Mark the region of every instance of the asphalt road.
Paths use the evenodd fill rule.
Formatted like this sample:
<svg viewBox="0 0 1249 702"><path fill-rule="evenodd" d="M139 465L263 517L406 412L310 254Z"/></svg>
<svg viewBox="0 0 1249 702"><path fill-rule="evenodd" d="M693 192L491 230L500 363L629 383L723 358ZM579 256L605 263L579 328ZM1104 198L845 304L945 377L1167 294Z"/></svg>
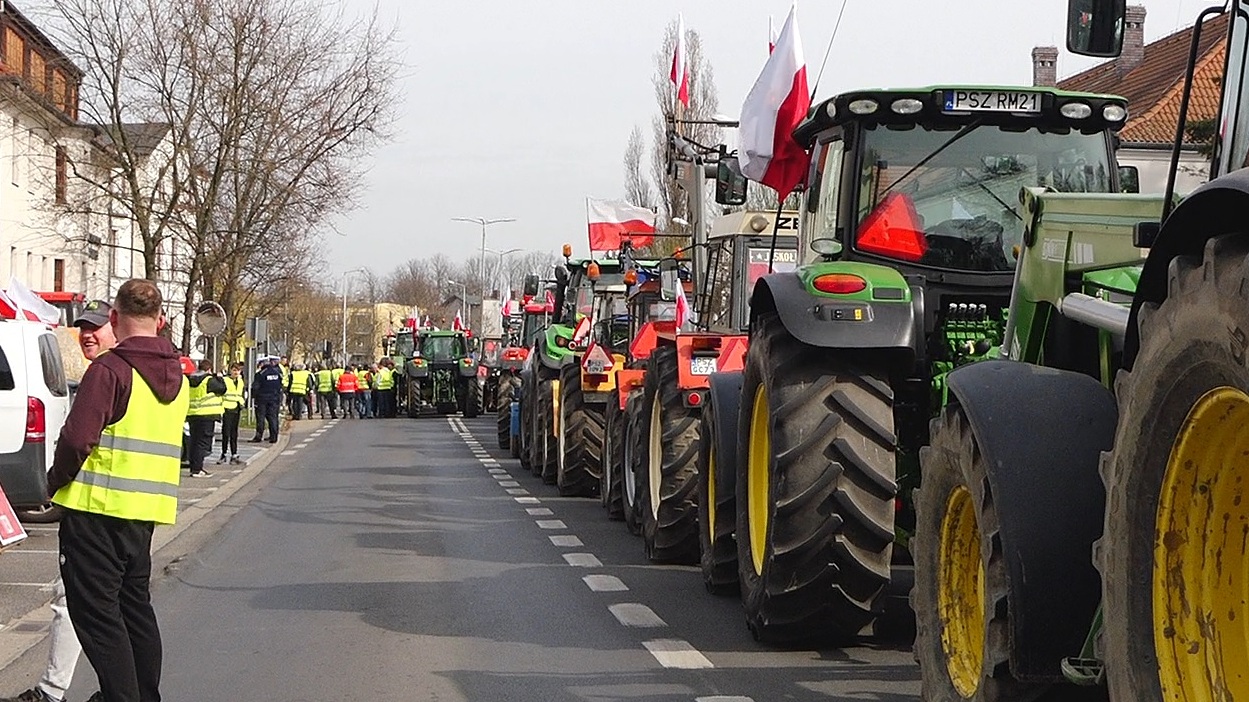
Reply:
<svg viewBox="0 0 1249 702"><path fill-rule="evenodd" d="M850 649L780 650L752 641L735 600L705 594L697 568L650 565L643 557L640 541L604 516L597 500L561 498L493 447L493 420L398 419L304 424L271 466L162 550L154 597L165 641L164 698L172 701L265 700L276 702L323 702L342 700L460 701L653 700L731 702L786 700L873 700L893 702L918 699L918 672L906 641L867 643ZM0 672L0 692L24 689L40 654L37 647L19 664ZM92 671L83 662L70 700L82 699L95 690Z"/></svg>

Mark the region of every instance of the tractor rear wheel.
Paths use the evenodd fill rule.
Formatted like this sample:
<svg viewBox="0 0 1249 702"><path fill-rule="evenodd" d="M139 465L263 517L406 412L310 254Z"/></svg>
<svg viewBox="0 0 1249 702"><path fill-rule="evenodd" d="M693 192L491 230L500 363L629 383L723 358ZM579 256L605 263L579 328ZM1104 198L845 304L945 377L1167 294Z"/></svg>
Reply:
<svg viewBox="0 0 1249 702"><path fill-rule="evenodd" d="M497 434L497 446L501 449L508 449L511 444L511 405L514 385L511 377L505 375L498 379L494 409L496 414Z"/></svg>
<svg viewBox="0 0 1249 702"><path fill-rule="evenodd" d="M544 484L552 485L556 482L557 456L557 437L555 433L555 392L557 392L558 378L557 372L544 370L544 374L550 373L552 377L544 378L538 388L539 397L537 405L539 413L538 419L539 433L539 461L534 468L535 475L541 478Z"/></svg>
<svg viewBox="0 0 1249 702"><path fill-rule="evenodd" d="M1103 538L1094 547L1094 561L1101 573L1104 611L1102 638L1109 689L1114 700L1248 700L1249 623L1249 557L1243 543L1249 524L1249 500L1242 499L1249 470L1249 335L1249 235L1232 233L1209 240L1201 256L1179 256L1170 263L1169 295L1162 304L1144 303L1138 313L1140 349L1131 372L1121 372L1115 383L1119 417L1113 450L1102 455L1101 471L1108 497Z"/></svg>
<svg viewBox="0 0 1249 702"><path fill-rule="evenodd" d="M604 419L600 408L586 404L581 385L581 366L575 362L561 368L560 425L558 431L557 466L556 485L561 496L593 497L598 487L598 478L596 474L600 468Z"/></svg>
<svg viewBox="0 0 1249 702"><path fill-rule="evenodd" d="M894 532L896 481L893 393L882 361L802 344L788 333L775 313L763 314L753 325L743 382L743 409L739 413L737 467L737 521L739 576L747 624L757 639L774 641L812 639L846 640L858 634L876 618L876 602L889 579Z"/></svg>
<svg viewBox="0 0 1249 702"><path fill-rule="evenodd" d="M917 525L909 548L915 560L915 584L910 597L918 625L914 651L921 668L923 700L1023 701L1033 699L1046 691L1047 685L1022 683L1011 676L1008 645L1010 633L1006 559L1003 552L996 506L992 495L984 459L966 417L960 408L949 406L932 424L930 445L920 450L924 479L916 498Z"/></svg>
<svg viewBox="0 0 1249 702"><path fill-rule="evenodd" d="M613 392L609 398L605 413L605 425L602 444L600 482L599 490L601 503L611 520L620 520L624 518L623 475L624 460L623 442L625 413L620 409L618 392Z"/></svg>
<svg viewBox="0 0 1249 702"><path fill-rule="evenodd" d="M463 386L465 394L463 414L467 418L476 418L481 413L482 405L482 390L481 385L475 377L464 378L464 384Z"/></svg>
<svg viewBox="0 0 1249 702"><path fill-rule="evenodd" d="M646 499L647 509L643 511L642 534L647 555L652 561L693 564L698 558L697 460L699 448L700 412L696 409L686 407L678 380L678 359L675 347L665 346L655 350L648 360L645 388L649 413L643 417L646 437L645 466L648 493Z"/></svg>
<svg viewBox="0 0 1249 702"><path fill-rule="evenodd" d="M644 507L645 479L642 474L644 470L642 459L646 444L642 415L645 410L644 394L640 390L631 392L627 400L624 421L622 480L623 515L626 526L630 533L637 535L641 534L642 512Z"/></svg>
<svg viewBox="0 0 1249 702"><path fill-rule="evenodd" d="M534 398L533 381L531 375L522 375L519 380L520 416L517 452L521 468L532 473L532 430Z"/></svg>
<svg viewBox="0 0 1249 702"><path fill-rule="evenodd" d="M740 403L741 373L713 375L703 412L698 466L698 518L700 541L700 565L707 592L719 595L739 593L737 547L734 536L736 523L735 467L736 441L734 437Z"/></svg>

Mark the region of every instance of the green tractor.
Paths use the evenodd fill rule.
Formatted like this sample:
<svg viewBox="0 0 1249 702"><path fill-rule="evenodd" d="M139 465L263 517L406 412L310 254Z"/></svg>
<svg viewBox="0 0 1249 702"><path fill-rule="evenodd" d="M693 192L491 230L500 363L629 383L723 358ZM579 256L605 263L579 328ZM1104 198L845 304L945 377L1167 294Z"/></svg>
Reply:
<svg viewBox="0 0 1249 702"><path fill-rule="evenodd" d="M920 482L919 452L928 441L929 422L947 401L949 371L994 356L1006 337L1014 273L1021 251L1029 250L1030 213L1019 197L1025 187L1072 194L1077 201L1095 203L1118 189L1113 134L1127 118L1123 99L1040 88L939 86L905 90L867 90L842 93L816 106L794 134L813 154L803 206L801 232L812 254L795 272L767 274L756 283L750 302L749 345L743 372L713 374L703 420L708 442L700 469L709 486L702 561L705 581L717 591L740 591L749 628L757 638L773 641L819 638L845 641L870 631L885 607L890 579L905 581L911 571L906 545L916 529L910 495ZM1057 363L1072 344L1055 325L1051 352ZM1138 199L1140 217L1156 211L1159 200ZM725 574L736 571L738 588L725 587ZM1101 261L1099 249L1078 254ZM1047 254L1063 259L1062 247Z"/></svg>
<svg viewBox="0 0 1249 702"><path fill-rule="evenodd" d="M481 387L477 377L477 364L469 354L468 339L463 331L420 330L416 333L413 354L404 365L406 392L405 402L408 416L414 418L426 412L444 415L460 412L467 418L477 417L481 411Z"/></svg>
<svg viewBox="0 0 1249 702"><path fill-rule="evenodd" d="M1243 498L1249 478L1249 219L1249 117L1244 92L1249 84L1249 3L1234 1L1202 11L1191 40L1196 48L1206 17L1227 14L1227 59L1211 162L1212 179L1176 204L1172 192L1195 65L1188 63L1167 194L1158 199L1129 195L1071 195L1033 187L1022 195L1023 238L1002 345L994 360L958 368L946 376L947 405L932 426L930 444L921 454L924 476L916 501L918 523L911 550L915 557L916 648L925 699L980 700L1032 699L1057 682L1107 686L1110 700L1249 700L1249 550L1249 502ZM1123 0L1070 0L1067 47L1079 53L1105 57L1119 52L1126 15Z"/></svg>
<svg viewBox="0 0 1249 702"><path fill-rule="evenodd" d="M549 318L549 323L535 333L521 373L520 448L520 462L535 476L550 484L555 483L557 466L555 424L560 373L567 359L573 358L572 342L575 326L563 323L563 318L559 311L563 308L569 277L567 269L556 266L555 275L553 312ZM527 286L532 283L536 295L537 278L525 281Z"/></svg>

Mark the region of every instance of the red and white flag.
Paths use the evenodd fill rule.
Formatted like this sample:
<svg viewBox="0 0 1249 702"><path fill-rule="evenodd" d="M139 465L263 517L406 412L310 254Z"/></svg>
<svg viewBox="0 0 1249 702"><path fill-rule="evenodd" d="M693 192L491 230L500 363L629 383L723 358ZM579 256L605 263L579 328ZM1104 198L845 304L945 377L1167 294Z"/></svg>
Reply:
<svg viewBox="0 0 1249 702"><path fill-rule="evenodd" d="M683 329L688 321L692 320L692 311L684 290L684 285L678 282L677 289L677 295L675 303L675 320L677 329Z"/></svg>
<svg viewBox="0 0 1249 702"><path fill-rule="evenodd" d="M590 251L615 251L619 249L623 240L628 239L636 249L647 246L653 242L655 230L655 212L617 200L599 200L587 198L589 245Z"/></svg>
<svg viewBox="0 0 1249 702"><path fill-rule="evenodd" d="M670 74L670 78L676 90L677 99L687 108L690 104L689 87L689 71L685 33L685 29L682 16L678 14L677 34Z"/></svg>
<svg viewBox="0 0 1249 702"><path fill-rule="evenodd" d="M769 16L769 54L774 52L778 37L774 26L774 22L772 16Z"/></svg>
<svg viewBox="0 0 1249 702"><path fill-rule="evenodd" d="M7 290L0 291L0 316L42 322L49 325L57 325L61 320L61 313L59 309L44 300L35 292L23 284L15 277L11 277ZM66 322L71 324L73 319Z"/></svg>
<svg viewBox="0 0 1249 702"><path fill-rule="evenodd" d="M465 329L463 321L460 312L457 311L453 321L452 328L453 331L464 331Z"/></svg>
<svg viewBox="0 0 1249 702"><path fill-rule="evenodd" d="M744 175L776 190L782 199L788 196L802 180L809 164L809 154L793 140L792 131L807 114L812 105L794 4L783 26L775 46L763 70L743 104L740 122L740 165Z"/></svg>

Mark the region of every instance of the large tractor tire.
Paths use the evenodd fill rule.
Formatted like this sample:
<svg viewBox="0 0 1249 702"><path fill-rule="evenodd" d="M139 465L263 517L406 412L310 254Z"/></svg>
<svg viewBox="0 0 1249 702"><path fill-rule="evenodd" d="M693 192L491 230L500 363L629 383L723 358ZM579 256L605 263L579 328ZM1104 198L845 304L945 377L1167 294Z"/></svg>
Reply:
<svg viewBox="0 0 1249 702"><path fill-rule="evenodd" d="M1101 573L1104 613L1102 640L1109 689L1113 700L1249 700L1246 652L1249 648L1249 557L1244 544L1249 525L1249 500L1243 499L1249 471L1249 267L1249 234L1218 236L1207 243L1203 255L1178 257L1170 264L1169 295L1161 305L1144 303L1139 312L1140 349L1131 372L1122 372L1115 383L1119 417L1113 451L1103 454L1101 471L1108 496L1103 539L1094 546L1094 561Z"/></svg>
<svg viewBox="0 0 1249 702"><path fill-rule="evenodd" d="M645 388L649 413L645 416L646 452L644 456L648 492L646 498L647 508L643 513L642 535L647 556L657 562L692 564L698 561L697 461L699 448L700 414L698 409L686 407L678 381L678 360L675 346L658 347L648 360Z"/></svg>
<svg viewBox="0 0 1249 702"><path fill-rule="evenodd" d="M640 535L642 523L642 512L645 507L645 494L647 490L644 475L645 469L643 459L646 449L646 439L644 431L643 413L647 411L644 395L641 391L630 392L627 400L624 421L622 480L623 516L627 528L633 535Z"/></svg>
<svg viewBox="0 0 1249 702"><path fill-rule="evenodd" d="M475 418L480 415L482 408L482 389L481 385L476 378L466 378L463 386L465 394L463 409L464 418Z"/></svg>
<svg viewBox="0 0 1249 702"><path fill-rule="evenodd" d="M501 449L509 449L511 445L511 404L515 385L510 376L504 376L498 379L494 410L496 414L497 436L497 446Z"/></svg>
<svg viewBox="0 0 1249 702"><path fill-rule="evenodd" d="M735 472L736 444L735 431L738 421L742 375L736 373L713 375L702 417L701 437L697 470L698 476L698 512L700 565L706 590L714 595L739 594L737 546L735 537L736 517L736 501Z"/></svg>
<svg viewBox="0 0 1249 702"><path fill-rule="evenodd" d="M554 388L556 376L553 371L544 370L542 374L552 376L541 378L537 390L538 395L536 405L538 414L536 423L538 430L535 439L536 444L535 451L536 460L533 466L534 475L541 478L544 484L553 485L556 479L557 458L556 460L557 439L554 433Z"/></svg>
<svg viewBox="0 0 1249 702"><path fill-rule="evenodd" d="M533 432L532 428L534 400L535 394L532 377L527 374L520 377L519 384L519 390L521 404L517 452L521 468L528 472L532 472L532 442Z"/></svg>
<svg viewBox="0 0 1249 702"><path fill-rule="evenodd" d="M609 520L622 520L624 516L624 484L623 480L624 462L624 428L625 412L619 408L618 393L613 392L608 402L605 412L605 423L601 454L601 465L599 491L601 504L606 509Z"/></svg>
<svg viewBox="0 0 1249 702"><path fill-rule="evenodd" d="M421 405L420 399L421 395L421 385L418 379L413 378L408 380L406 392L406 412L408 418L419 418Z"/></svg>
<svg viewBox="0 0 1249 702"><path fill-rule="evenodd" d="M581 369L579 364L571 363L561 368L560 401L560 422L558 432L556 484L560 496L594 497L598 489L604 422L601 408L586 404L581 387Z"/></svg>
<svg viewBox="0 0 1249 702"><path fill-rule="evenodd" d="M1007 570L996 509L983 456L963 410L951 405L932 424L930 445L920 449L924 480L916 496L917 525L909 547L915 561L915 584L910 597L918 626L914 649L922 672L922 699L935 701L1026 702L1045 692L1047 685L1023 683L1012 678L1009 659L1010 607L1008 601Z"/></svg>
<svg viewBox="0 0 1249 702"><path fill-rule="evenodd" d="M889 579L894 533L896 481L893 393L882 361L805 345L788 334L775 313L761 315L752 332L744 376L738 429L737 532L740 583L747 624L757 639L770 641L819 640L845 641L860 634L875 618L877 600Z"/></svg>

